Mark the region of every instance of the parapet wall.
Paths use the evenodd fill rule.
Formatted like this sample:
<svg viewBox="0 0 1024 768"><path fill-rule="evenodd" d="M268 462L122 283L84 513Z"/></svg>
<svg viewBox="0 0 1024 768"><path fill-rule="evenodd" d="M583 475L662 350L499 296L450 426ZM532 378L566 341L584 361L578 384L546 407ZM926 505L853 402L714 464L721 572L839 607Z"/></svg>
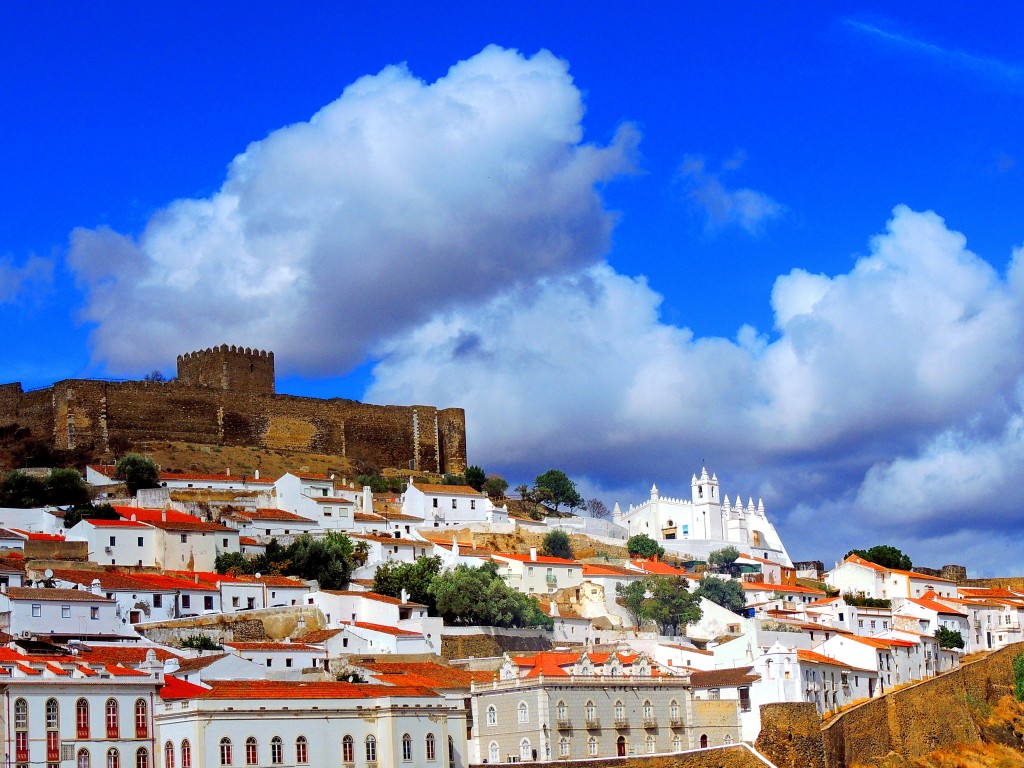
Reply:
<svg viewBox="0 0 1024 768"><path fill-rule="evenodd" d="M275 390L274 352L225 345L177 356L177 376L179 381L188 386L197 387L210 387L218 389L273 394Z"/></svg>

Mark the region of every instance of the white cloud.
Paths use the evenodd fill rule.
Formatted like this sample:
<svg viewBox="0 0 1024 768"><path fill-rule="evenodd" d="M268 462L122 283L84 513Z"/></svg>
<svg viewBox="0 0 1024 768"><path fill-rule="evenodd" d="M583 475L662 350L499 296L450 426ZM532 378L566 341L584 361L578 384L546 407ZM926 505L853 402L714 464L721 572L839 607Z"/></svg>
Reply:
<svg viewBox="0 0 1024 768"><path fill-rule="evenodd" d="M696 337L687 329L666 325L658 316L661 297L641 279L622 276L603 264L573 275L549 278L481 304L441 313L426 324L385 344L368 396L371 400L456 403L466 408L473 461L502 466L524 479L550 465L586 476L588 487L635 488L638 502L653 480L668 493L687 493L689 474L702 458L718 466L725 492L747 496L766 492L799 556L827 555L840 529L867 546L894 536L930 556L956 562L958 532L980 543L985 531L1002 530L1024 518L1013 502L1024 488L1024 418L1021 407L1024 259L1017 252L1005 278L965 248L965 239L932 213L916 213L902 206L849 273L829 277L796 271L778 278L772 297L777 336L770 339L745 326L736 340Z"/></svg>
<svg viewBox="0 0 1024 768"><path fill-rule="evenodd" d="M451 68L445 77L427 85L400 65L358 80L308 121L285 127L254 143L232 161L221 189L210 198L179 200L155 215L137 241L106 229L75 231L68 260L88 295L84 318L98 325L92 337L95 353L114 370L144 370L189 349L225 342L288 351L281 364L306 373L333 373L362 361L369 343L422 322L441 309L484 299L508 287L578 269L599 259L607 248L612 219L594 185L629 169L637 135L627 125L607 148L582 143L582 101L564 63L545 51L528 58L493 46Z"/></svg>
<svg viewBox="0 0 1024 768"><path fill-rule="evenodd" d="M0 303L14 302L24 291L38 291L50 283L53 275L53 261L34 255L27 258L23 264L18 265L11 256L0 256Z"/></svg>
<svg viewBox="0 0 1024 768"><path fill-rule="evenodd" d="M746 160L742 153L738 153L723 164L718 172L709 171L703 158L696 156L686 156L679 174L686 186L688 200L704 215L708 230L715 230L730 226L738 226L752 234L759 234L767 222L784 214L785 207L766 194L749 188L729 189L722 179L728 173L738 170Z"/></svg>

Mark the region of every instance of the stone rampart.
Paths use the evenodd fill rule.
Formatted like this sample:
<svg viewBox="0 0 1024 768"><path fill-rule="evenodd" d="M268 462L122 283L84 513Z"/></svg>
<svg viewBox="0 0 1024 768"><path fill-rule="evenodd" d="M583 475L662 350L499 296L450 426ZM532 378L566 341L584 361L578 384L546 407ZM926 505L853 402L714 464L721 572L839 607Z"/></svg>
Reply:
<svg viewBox="0 0 1024 768"><path fill-rule="evenodd" d="M519 764L525 766L571 766L571 768L774 768L771 763L761 757L749 746L741 744L734 746L691 751L671 754L565 760L554 759L542 762L527 761Z"/></svg>
<svg viewBox="0 0 1024 768"><path fill-rule="evenodd" d="M87 448L97 455L108 452L113 444L120 447L153 441L174 441L206 445L238 445L336 455L387 467L442 473L462 473L466 467L465 415L463 409L416 405L412 406L372 405L339 398L323 399L273 394L273 354L230 348L225 351L209 350L180 357L179 368L185 375L172 382L64 380L45 389L24 393L20 384L0 385L0 428L17 425L59 450ZM252 360L253 371L235 369L246 366ZM218 364L223 375L215 381Z"/></svg>

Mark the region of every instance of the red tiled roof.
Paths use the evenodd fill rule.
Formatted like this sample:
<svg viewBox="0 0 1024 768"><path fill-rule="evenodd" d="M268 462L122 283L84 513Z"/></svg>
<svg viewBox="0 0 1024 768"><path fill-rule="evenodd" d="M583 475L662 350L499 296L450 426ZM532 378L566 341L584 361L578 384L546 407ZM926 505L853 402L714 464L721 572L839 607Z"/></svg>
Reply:
<svg viewBox="0 0 1024 768"><path fill-rule="evenodd" d="M967 614L957 611L934 600L925 597L919 598L908 598L908 601L923 608L943 614L961 616L967 616ZM925 594L930 594L937 597L933 591Z"/></svg>
<svg viewBox="0 0 1024 768"><path fill-rule="evenodd" d="M412 486L425 494L438 495L455 495L464 496L485 497L485 494L469 486L463 485L445 485L418 483L414 482Z"/></svg>
<svg viewBox="0 0 1024 768"><path fill-rule="evenodd" d="M535 559L529 554L507 553L494 553L491 557L502 559L528 563L534 562L549 565L558 565L575 566L580 565L579 561L537 554ZM465 554L471 554L471 551Z"/></svg>
<svg viewBox="0 0 1024 768"><path fill-rule="evenodd" d="M270 508L259 508L252 510L246 510L240 513L240 515L251 520L285 521L315 524L315 521L286 510Z"/></svg>
<svg viewBox="0 0 1024 768"><path fill-rule="evenodd" d="M89 588L94 580L98 580L102 589L106 591L127 590L160 591L169 592L174 591L175 587L167 585L159 586L138 575L129 574L118 571L104 571L69 569L53 569L54 577L61 581L78 583Z"/></svg>
<svg viewBox="0 0 1024 768"><path fill-rule="evenodd" d="M267 545L260 542L256 539L252 537L240 536L239 540L241 545L250 546L260 546L264 547Z"/></svg>
<svg viewBox="0 0 1024 768"><path fill-rule="evenodd" d="M60 601L67 601L112 603L112 600L104 596L95 595L86 590L15 587L8 587L6 593L9 598L19 600Z"/></svg>
<svg viewBox="0 0 1024 768"><path fill-rule="evenodd" d="M165 684L160 690L159 694L161 699L166 700L188 699L199 698L209 690L207 687L194 684L180 679L171 675L166 675L164 679Z"/></svg>
<svg viewBox="0 0 1024 768"><path fill-rule="evenodd" d="M887 571L887 569L874 563L864 559L857 555L851 553L844 561L844 563L849 563L863 566L875 571Z"/></svg>
<svg viewBox="0 0 1024 768"><path fill-rule="evenodd" d="M290 474L293 476L302 480L323 481L329 481L331 478L324 474L305 472L289 472L284 474ZM284 478L284 475L280 476Z"/></svg>
<svg viewBox="0 0 1024 768"><path fill-rule="evenodd" d="M692 688L716 688L742 686L748 685L760 679L751 666L730 668L703 671L697 671L690 673L690 680Z"/></svg>
<svg viewBox="0 0 1024 768"><path fill-rule="evenodd" d="M269 485L274 483L274 480L267 478L257 478L248 475L242 476L238 475L218 474L199 474L181 473L161 472L158 477L162 480L190 481L213 482L243 483L252 484L264 484Z"/></svg>
<svg viewBox="0 0 1024 768"><path fill-rule="evenodd" d="M775 584L762 582L741 582L743 589L754 591L760 591L769 590L787 593L826 595L824 591L799 586Z"/></svg>
<svg viewBox="0 0 1024 768"><path fill-rule="evenodd" d="M223 642L224 647L234 649L239 651L260 652L283 652L288 651L305 652L320 651L311 646L296 642L292 643L278 642L254 642Z"/></svg>
<svg viewBox="0 0 1024 768"><path fill-rule="evenodd" d="M663 562L655 560L635 560L630 563L633 567L646 573L662 575L672 575L681 576L686 575L686 571Z"/></svg>
<svg viewBox="0 0 1024 768"><path fill-rule="evenodd" d="M323 643L342 632L343 630L339 628L332 629L310 630L297 639L301 642L311 644Z"/></svg>
<svg viewBox="0 0 1024 768"><path fill-rule="evenodd" d="M400 599L373 592L365 592L346 590L321 590L321 592L328 594L342 596L349 596L381 602L394 605L404 605L418 607L426 607L421 604L412 602L403 603Z"/></svg>
<svg viewBox="0 0 1024 768"><path fill-rule="evenodd" d="M25 531L20 529L12 528L11 531L31 541L65 541L64 535Z"/></svg>
<svg viewBox="0 0 1024 768"><path fill-rule="evenodd" d="M621 576L638 578L642 575L635 571L627 569L621 566L600 564L583 563L583 568L582 572L584 576Z"/></svg>
<svg viewBox="0 0 1024 768"><path fill-rule="evenodd" d="M85 521L97 527L135 527L148 528L149 526L137 521L133 521L129 519L121 519L113 520L94 518L84 518Z"/></svg>
<svg viewBox="0 0 1024 768"><path fill-rule="evenodd" d="M422 636L421 633L400 629L391 626L365 622L355 622L350 625L376 632L396 636Z"/></svg>
<svg viewBox="0 0 1024 768"><path fill-rule="evenodd" d="M246 680L242 681L210 681L211 688L195 698L218 699L247 699L270 700L307 699L364 699L384 697L422 697L437 698L437 694L428 688L409 686L392 686L338 682L273 681L269 680Z"/></svg>
<svg viewBox="0 0 1024 768"><path fill-rule="evenodd" d="M140 676L144 677L148 676L147 673L142 672L119 665L115 664L106 664L105 667L106 671L112 675L118 677L136 677Z"/></svg>
<svg viewBox="0 0 1024 768"><path fill-rule="evenodd" d="M377 679L390 685L407 685L437 689L451 689L470 688L472 682L491 682L494 678L494 672L463 670L431 662L415 662L399 663L374 661L360 664Z"/></svg>

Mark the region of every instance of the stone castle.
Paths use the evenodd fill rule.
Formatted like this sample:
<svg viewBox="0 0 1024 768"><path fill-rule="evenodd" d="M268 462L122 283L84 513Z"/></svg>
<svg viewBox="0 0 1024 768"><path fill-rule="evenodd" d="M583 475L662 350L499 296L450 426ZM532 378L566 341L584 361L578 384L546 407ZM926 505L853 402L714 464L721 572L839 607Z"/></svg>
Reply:
<svg viewBox="0 0 1024 768"><path fill-rule="evenodd" d="M97 454L109 451L112 442L173 441L210 445L240 445L311 452L371 462L383 467L409 468L421 471L461 473L466 469L465 413L461 408L440 409L430 406L379 406L340 398L322 399L276 394L273 352L225 345L178 356L176 379L168 382L146 381L113 382L71 378L41 389L25 392L20 383L0 384L0 427L18 425L60 450L89 447Z"/></svg>

